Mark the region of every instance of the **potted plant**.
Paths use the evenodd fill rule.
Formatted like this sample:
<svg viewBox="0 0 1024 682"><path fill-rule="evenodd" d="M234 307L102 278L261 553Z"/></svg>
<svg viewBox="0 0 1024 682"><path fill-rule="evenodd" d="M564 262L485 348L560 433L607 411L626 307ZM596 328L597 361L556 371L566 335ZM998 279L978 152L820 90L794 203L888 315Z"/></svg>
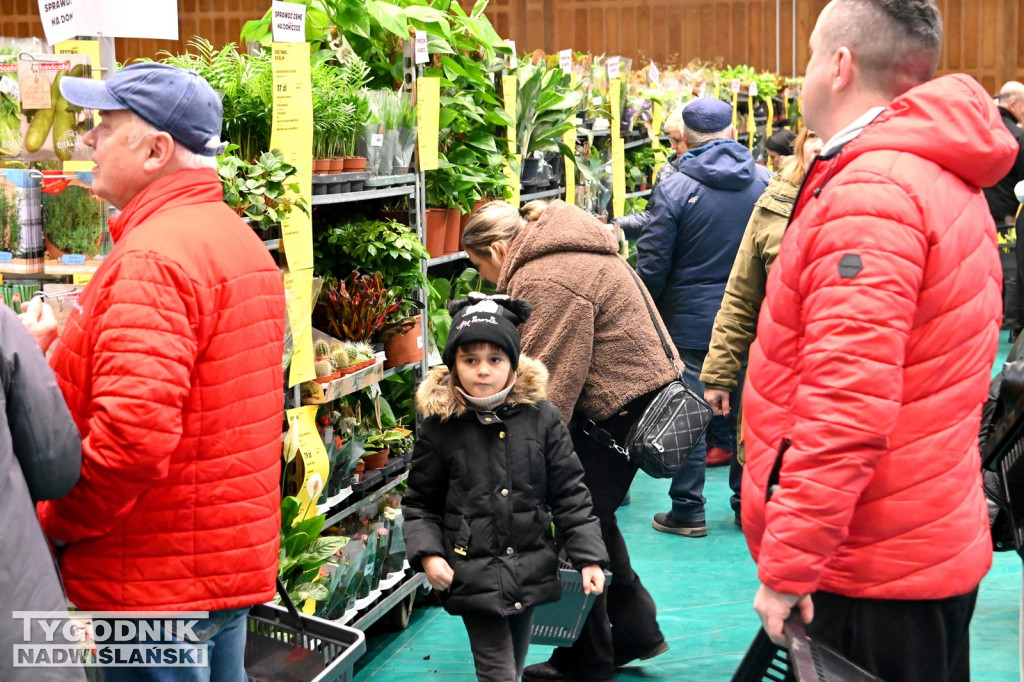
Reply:
<svg viewBox="0 0 1024 682"><path fill-rule="evenodd" d="M348 537L319 537L325 521L325 516L318 515L299 521L300 503L297 497L287 496L281 501L281 535L279 555L279 575L293 603L299 604L307 599L319 601L327 599L330 594L327 587L321 579L321 567L336 553L342 550L349 541ZM275 603L280 603L280 596L276 596Z"/></svg>
<svg viewBox="0 0 1024 682"><path fill-rule="evenodd" d="M4 183L0 182L0 251L7 253L12 257L18 252L20 246L21 230L19 212L19 199L20 193L14 188L9 193Z"/></svg>
<svg viewBox="0 0 1024 682"><path fill-rule="evenodd" d="M367 342L388 322L388 316L400 307L401 301L396 292L385 285L380 274L368 275L355 271L342 281L326 277L313 313L313 324L336 338Z"/></svg>
<svg viewBox="0 0 1024 682"><path fill-rule="evenodd" d="M308 201L300 195L300 188L296 180L299 170L286 161L282 152L276 149L263 153L252 164L233 153L238 149L237 145L229 144L224 153L218 157L218 171L224 191L223 199L241 218L247 218L249 223L264 239L275 238L270 232L272 227L277 226L292 209L296 208L309 215L310 209Z"/></svg>
<svg viewBox="0 0 1024 682"><path fill-rule="evenodd" d="M60 260L64 254L82 254L88 258L94 257L98 251L104 226L102 201L95 197L84 183L74 180L57 194L42 193L42 204L43 231L47 253L53 259Z"/></svg>

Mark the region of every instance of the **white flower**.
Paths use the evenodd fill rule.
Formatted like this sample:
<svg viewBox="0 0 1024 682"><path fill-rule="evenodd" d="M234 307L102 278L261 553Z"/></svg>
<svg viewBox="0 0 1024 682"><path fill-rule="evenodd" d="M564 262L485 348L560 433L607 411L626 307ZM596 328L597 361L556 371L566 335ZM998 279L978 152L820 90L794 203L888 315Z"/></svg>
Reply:
<svg viewBox="0 0 1024 682"><path fill-rule="evenodd" d="M317 499L323 487L323 481L321 475L318 473L314 473L307 482L306 487L308 493L311 499Z"/></svg>

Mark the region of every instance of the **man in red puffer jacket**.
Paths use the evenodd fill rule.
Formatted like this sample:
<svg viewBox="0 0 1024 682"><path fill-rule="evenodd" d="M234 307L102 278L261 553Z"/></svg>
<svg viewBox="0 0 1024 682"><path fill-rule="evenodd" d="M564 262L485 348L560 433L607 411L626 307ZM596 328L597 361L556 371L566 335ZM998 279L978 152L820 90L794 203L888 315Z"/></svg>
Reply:
<svg viewBox="0 0 1024 682"><path fill-rule="evenodd" d="M59 87L71 104L101 110L102 122L83 137L95 160L93 191L121 210L110 226L115 245L79 298L50 361L84 442L81 481L63 499L39 505L42 528L61 550L60 566L69 599L79 608L91 611L208 611L192 632L211 648L208 680L242 680L247 608L274 597L279 531L282 371L285 305L281 273L259 238L224 203L216 166L221 127L221 99L196 73L160 64L132 64L104 81L65 77ZM159 669L104 668L104 680L159 680ZM29 325L44 348L53 336Z"/></svg>
<svg viewBox="0 0 1024 682"><path fill-rule="evenodd" d="M807 175L768 285L750 361L743 409L747 454L742 525L762 583L754 604L770 637L781 643L783 620L796 608L809 624L808 633L887 681L969 680L968 628L980 581L991 564L991 544L981 481L977 434L998 341L1001 275L994 225L980 188L1002 177L1013 162L1016 148L986 91L961 74L932 80L941 49L941 16L931 0L834 0L823 10L809 42L812 52L804 86L805 123L829 141Z"/></svg>

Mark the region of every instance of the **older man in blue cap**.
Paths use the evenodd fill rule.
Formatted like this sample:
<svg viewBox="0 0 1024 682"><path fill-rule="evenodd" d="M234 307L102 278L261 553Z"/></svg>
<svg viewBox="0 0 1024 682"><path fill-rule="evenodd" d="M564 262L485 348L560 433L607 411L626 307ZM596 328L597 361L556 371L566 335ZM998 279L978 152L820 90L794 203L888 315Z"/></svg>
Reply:
<svg viewBox="0 0 1024 682"><path fill-rule="evenodd" d="M79 482L65 498L39 506L42 527L60 550L60 566L68 597L81 609L93 612L133 612L109 627L138 635L137 647L155 641L145 628L122 624L142 612L189 612L190 633L161 631L159 641L182 637L194 646L188 667L104 667L104 681L205 680L243 682L247 607L273 599L278 562L282 358L285 308L282 275L260 239L224 204L216 164L220 143L222 108L218 95L198 74L165 64L131 64L104 81L67 77L60 82L61 94L74 105L100 110L101 122L84 136L83 143L94 150L94 192L121 210L109 223L115 245L75 305L50 361L82 438L82 472ZM25 322L45 349L56 333L36 301L26 312Z"/></svg>
<svg viewBox="0 0 1024 682"><path fill-rule="evenodd" d="M637 243L639 273L655 302L685 366L684 377L689 386L701 396L705 393L699 377L709 346L714 320L719 308L738 247L756 201L765 188L771 174L756 164L748 149L736 142L730 104L716 98L700 98L689 103L683 110L684 137L689 150L677 162L679 171L655 188L651 221ZM703 439L685 465L676 472L670 487L671 511L655 515L652 526L659 531L689 537L707 536L703 491L707 453ZM729 480L734 492L732 504L738 518L740 472L736 463ZM734 453L735 428L719 424Z"/></svg>

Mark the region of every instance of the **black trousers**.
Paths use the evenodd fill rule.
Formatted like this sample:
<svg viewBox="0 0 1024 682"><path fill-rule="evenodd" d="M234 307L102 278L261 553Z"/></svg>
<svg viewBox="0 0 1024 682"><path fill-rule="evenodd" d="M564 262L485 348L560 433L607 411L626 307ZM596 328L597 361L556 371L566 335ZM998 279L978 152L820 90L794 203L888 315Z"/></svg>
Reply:
<svg viewBox="0 0 1024 682"><path fill-rule="evenodd" d="M615 512L623 500L638 468L612 449L600 445L575 425L570 430L575 449L585 471L584 481L592 495L595 515L600 520L603 538L610 558L611 583L602 595L598 596L576 642L572 647L559 647L554 650L550 661L563 673L596 681L613 679L616 660L626 661L648 652L665 639L656 620L656 605L632 568L626 544L617 524ZM622 442L636 418L653 398L653 394L639 398L626 406L622 412L600 424L617 442Z"/></svg>
<svg viewBox="0 0 1024 682"><path fill-rule="evenodd" d="M516 682L522 674L531 634L534 610L531 606L520 614L510 616L466 614L462 616L469 638L474 660L477 677L480 682Z"/></svg>
<svg viewBox="0 0 1024 682"><path fill-rule="evenodd" d="M969 627L978 594L977 588L968 594L940 600L890 600L853 598L820 591L813 594L814 619L807 627L808 636L827 645L858 665L888 682L966 682L970 680Z"/></svg>

